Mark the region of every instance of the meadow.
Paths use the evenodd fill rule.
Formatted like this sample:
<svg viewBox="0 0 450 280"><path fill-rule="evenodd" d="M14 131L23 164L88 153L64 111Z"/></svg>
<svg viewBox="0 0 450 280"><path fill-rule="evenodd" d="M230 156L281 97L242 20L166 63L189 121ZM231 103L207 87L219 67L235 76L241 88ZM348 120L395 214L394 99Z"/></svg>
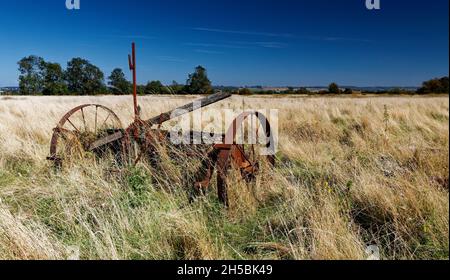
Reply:
<svg viewBox="0 0 450 280"><path fill-rule="evenodd" d="M216 108L264 108L279 109L279 148L275 170L260 174L254 187L258 189L258 195L236 176L231 182L230 207L226 210L217 200L213 184L209 193L190 204L188 200L184 165L164 158L164 171L157 173L143 164L119 174L112 174L102 162L80 161L56 173L47 159L52 131L61 117L70 109L83 103L97 103L105 105L117 113L125 125L132 121L132 102L130 96L86 97L0 97L0 259L280 259L366 259L372 257L367 248L375 245L382 259L449 259L449 97L419 97L407 96L354 98L234 96L211 107ZM192 101L196 96L153 96L140 99L144 119Z"/></svg>

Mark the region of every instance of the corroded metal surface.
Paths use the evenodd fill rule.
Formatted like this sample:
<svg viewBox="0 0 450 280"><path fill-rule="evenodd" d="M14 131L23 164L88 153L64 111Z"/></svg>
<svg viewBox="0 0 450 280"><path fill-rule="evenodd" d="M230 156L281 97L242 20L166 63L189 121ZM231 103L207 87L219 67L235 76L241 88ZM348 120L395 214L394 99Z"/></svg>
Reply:
<svg viewBox="0 0 450 280"><path fill-rule="evenodd" d="M150 162L156 164L158 159L158 146L162 143L169 144L170 131L163 131L159 129L162 124L172 119L231 97L229 93L221 93L215 94L165 113L145 121L140 119L140 109L137 101L136 62L135 46L133 42L132 49L132 54L129 58L130 69L133 73L133 102L135 117L133 123L124 130L117 115L110 109L101 105L89 104L79 106L69 111L60 121L54 130L51 142L49 160L53 161L58 168L62 167L63 161L71 160L70 157L74 157L73 153L67 153L67 147L61 152L58 148L65 140L70 149L77 147L77 152L94 152L108 148L118 150L122 163L136 165L146 156ZM264 148L270 148L274 140L268 119L262 114L258 112L244 112L235 119L225 135L212 135L216 142L220 139L222 143L210 145L202 159L201 167L196 176L196 182L193 188L199 193L204 193L209 186L215 171L217 175L217 187L219 200L225 205L229 206L228 195L228 178L230 169L233 168L239 171L243 179L249 182L255 179L260 167L260 162L264 159L272 165L276 162L274 155L262 156L256 153L256 144L244 145L237 142L238 133L243 127L246 120L250 118L256 118L262 127L264 135L268 141ZM93 132L87 133L87 121L85 117L85 109L95 107L95 122ZM104 129L98 124L97 114L100 109L108 115L104 121L112 121L113 127ZM72 122L71 118L76 114L80 118L79 123L84 124L84 131ZM204 132L190 132L191 139L203 136ZM152 127L158 125L157 129Z"/></svg>

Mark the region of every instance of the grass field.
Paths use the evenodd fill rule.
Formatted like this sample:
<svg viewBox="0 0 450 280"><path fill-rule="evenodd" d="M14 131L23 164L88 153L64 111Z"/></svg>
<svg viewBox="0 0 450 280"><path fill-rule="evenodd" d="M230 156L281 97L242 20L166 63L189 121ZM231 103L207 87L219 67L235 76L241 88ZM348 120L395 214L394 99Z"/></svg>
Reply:
<svg viewBox="0 0 450 280"><path fill-rule="evenodd" d="M378 246L382 259L449 259L449 97L292 98L245 97L246 108L279 108L279 150L276 170L259 175L257 183L259 194L257 199L247 185L235 178L232 182L230 207L227 211L218 202L213 187L210 193L192 204L188 204L183 166L166 159L164 173L156 174L145 166L138 166L119 175L111 174L104 165L86 160L56 173L46 160L52 129L65 112L79 104L99 103L114 109L125 125L132 121L131 98L122 97L0 97L0 259L368 259L366 248L371 245ZM147 118L188 102L195 97L146 97L141 99L143 117ZM216 108L241 108L243 97L234 97L212 106Z"/></svg>

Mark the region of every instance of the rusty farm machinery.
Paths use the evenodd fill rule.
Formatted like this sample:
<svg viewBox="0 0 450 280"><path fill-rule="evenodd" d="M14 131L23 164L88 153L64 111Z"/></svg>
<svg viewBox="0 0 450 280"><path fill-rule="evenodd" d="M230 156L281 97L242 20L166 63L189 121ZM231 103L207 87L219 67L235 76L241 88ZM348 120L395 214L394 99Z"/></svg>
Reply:
<svg viewBox="0 0 450 280"><path fill-rule="evenodd" d="M156 166L160 158L158 153L161 146L170 145L170 132L161 129L162 124L181 116L231 97L230 93L217 93L146 120L141 119L141 114L137 98L136 65L135 44L132 43L132 55L128 57L130 69L133 77L133 92L134 122L124 129L118 116L110 109L100 104L87 104L79 106L71 110L64 116L53 130L48 160L52 161L56 168L60 169L64 166L88 156L98 157L109 151L113 152L116 163L121 166L132 166L144 161ZM234 170L247 182L253 181L260 170L261 164L265 163L269 167L275 165L275 158L273 153L263 154L257 151L261 148L270 149L274 148L274 138L269 121L264 114L255 111L248 111L242 113L234 119L229 129L223 134L212 134L208 132L190 132L189 137L193 138L197 136L201 139L206 135L215 139L214 144L206 144L194 145L192 140L189 145L183 144L175 145L175 149L194 151L201 145L203 153L193 153L201 157L201 165L195 177L195 182L192 187L195 192L202 192L208 188L215 173L216 175L218 196L221 203L228 205L228 192L229 184L227 179L230 169ZM250 118L259 124L257 134L261 133L266 140L264 144L240 144L237 140L238 134Z"/></svg>

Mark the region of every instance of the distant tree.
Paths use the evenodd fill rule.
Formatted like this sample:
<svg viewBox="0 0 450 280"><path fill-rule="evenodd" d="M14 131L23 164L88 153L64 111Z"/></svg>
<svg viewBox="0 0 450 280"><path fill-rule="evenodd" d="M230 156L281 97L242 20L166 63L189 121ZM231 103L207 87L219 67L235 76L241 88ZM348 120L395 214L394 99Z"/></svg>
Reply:
<svg viewBox="0 0 450 280"><path fill-rule="evenodd" d="M152 81L148 83L145 88L145 94L163 94L168 92L165 86L159 81Z"/></svg>
<svg viewBox="0 0 450 280"><path fill-rule="evenodd" d="M417 92L421 94L436 93L449 93L449 77L442 77L441 79L437 78L427 81L424 82L422 86Z"/></svg>
<svg viewBox="0 0 450 280"><path fill-rule="evenodd" d="M109 81L108 84L112 93L117 95L120 94L130 94L132 90L130 82L125 78L125 75L121 68L117 68L113 70L111 74L108 78Z"/></svg>
<svg viewBox="0 0 450 280"><path fill-rule="evenodd" d="M284 94L292 95L296 93L294 87L288 87L287 90L282 91L279 93Z"/></svg>
<svg viewBox="0 0 450 280"><path fill-rule="evenodd" d="M60 64L56 63L44 62L43 67L43 95L62 95L67 94L68 90L65 81L65 73Z"/></svg>
<svg viewBox="0 0 450 280"><path fill-rule="evenodd" d="M449 93L449 77L442 77L440 80L441 85L441 89L440 92L443 93Z"/></svg>
<svg viewBox="0 0 450 280"><path fill-rule="evenodd" d="M140 95L144 95L145 93L145 86L143 85L137 85L137 94Z"/></svg>
<svg viewBox="0 0 450 280"><path fill-rule="evenodd" d="M353 90L351 88L347 88L344 90L344 94L353 94Z"/></svg>
<svg viewBox="0 0 450 280"><path fill-rule="evenodd" d="M187 85L186 89L188 93L193 94L209 94L213 92L213 89L210 81L207 76L207 72L205 68L201 66L197 66L194 73L190 74L188 79L187 81Z"/></svg>
<svg viewBox="0 0 450 280"><path fill-rule="evenodd" d="M306 95L312 93L306 88L302 87L300 88L295 92L298 94Z"/></svg>
<svg viewBox="0 0 450 280"><path fill-rule="evenodd" d="M23 95L41 94L43 90L43 70L45 63L44 58L32 55L22 59L18 62L20 74L19 79L19 93Z"/></svg>
<svg viewBox="0 0 450 280"><path fill-rule="evenodd" d="M167 94L182 94L182 92L185 86L177 83L176 81L172 81L171 85L165 87L165 92L166 90Z"/></svg>
<svg viewBox="0 0 450 280"><path fill-rule="evenodd" d="M232 93L234 92L236 94L239 88L235 87L227 86L216 86L215 85L214 90L223 92L228 93Z"/></svg>
<svg viewBox="0 0 450 280"><path fill-rule="evenodd" d="M397 87L390 89L388 93L390 94L397 95L402 94L403 92L401 88Z"/></svg>
<svg viewBox="0 0 450 280"><path fill-rule="evenodd" d="M243 89L239 89L239 91L237 93L240 95L252 95L253 93L250 89L246 88L241 88Z"/></svg>
<svg viewBox="0 0 450 280"><path fill-rule="evenodd" d="M105 93L106 89L104 82L104 75L102 71L97 67L86 60L81 58L74 58L68 62L66 74L66 79L68 86L69 91L74 94L84 95Z"/></svg>
<svg viewBox="0 0 450 280"><path fill-rule="evenodd" d="M332 94L339 94L340 92L339 86L335 83L331 83L328 88L328 92Z"/></svg>

